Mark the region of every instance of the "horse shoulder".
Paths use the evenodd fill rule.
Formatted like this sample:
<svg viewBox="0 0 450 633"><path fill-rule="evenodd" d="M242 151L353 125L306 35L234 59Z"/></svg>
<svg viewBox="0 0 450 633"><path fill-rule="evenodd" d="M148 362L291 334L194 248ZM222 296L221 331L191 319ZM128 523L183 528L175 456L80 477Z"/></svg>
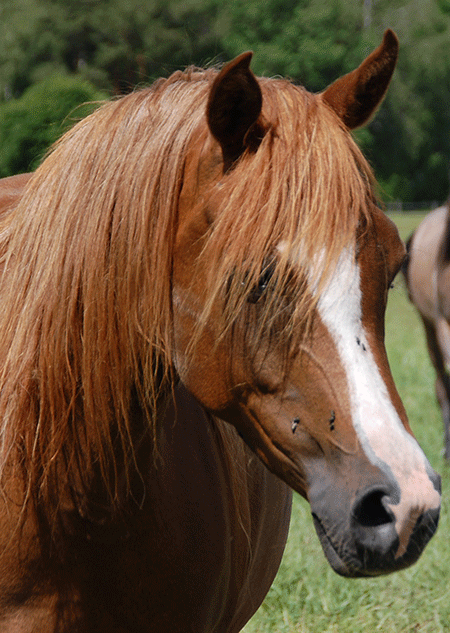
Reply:
<svg viewBox="0 0 450 633"><path fill-rule="evenodd" d="M126 623L126 630L183 631L237 633L259 607L275 576L282 556L289 526L291 492L287 486L268 472L243 443L233 428L208 415L184 388L176 388L176 401L167 408L158 444L159 458L154 461L151 438L144 439L136 455L140 469L132 482L133 498L128 501L123 515L96 522L94 515L81 516L69 509L65 513L68 529L61 543L61 558L46 554L38 537L39 529L33 513L18 530L20 503L14 505L18 512L0 511L1 576L0 581L0 629L13 632L32 629L48 633L87 629L104 633L119 632L118 623ZM7 493L20 499L23 492L10 489Z"/></svg>

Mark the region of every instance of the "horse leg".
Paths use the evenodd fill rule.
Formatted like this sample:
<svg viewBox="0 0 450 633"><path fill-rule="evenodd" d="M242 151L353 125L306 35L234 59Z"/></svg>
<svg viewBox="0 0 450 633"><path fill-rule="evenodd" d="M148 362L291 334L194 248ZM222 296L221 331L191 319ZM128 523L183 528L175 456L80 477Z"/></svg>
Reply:
<svg viewBox="0 0 450 633"><path fill-rule="evenodd" d="M450 330L448 325L443 319L439 319L436 325L426 318L422 317L425 329L427 344L430 357L436 373L436 396L441 409L444 429L444 455L447 460L450 460L450 378L446 368L446 365L450 359Z"/></svg>
<svg viewBox="0 0 450 633"><path fill-rule="evenodd" d="M436 395L441 409L444 428L444 455L445 459L450 460L450 409L449 386L448 376L445 376L445 382L439 377L436 378Z"/></svg>

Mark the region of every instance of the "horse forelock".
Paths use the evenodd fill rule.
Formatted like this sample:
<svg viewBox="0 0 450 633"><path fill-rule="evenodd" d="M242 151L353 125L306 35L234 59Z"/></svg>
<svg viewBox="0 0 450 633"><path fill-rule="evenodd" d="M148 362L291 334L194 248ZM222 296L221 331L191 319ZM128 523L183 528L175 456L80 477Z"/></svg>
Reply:
<svg viewBox="0 0 450 633"><path fill-rule="evenodd" d="M351 135L339 119L319 97L285 80L260 79L263 96L262 126L266 131L256 152L249 149L226 178L214 187L212 199L217 206L205 247L210 275L208 282L208 301L199 321L199 332L206 323L216 300L225 294L223 332L228 332L243 309L262 272L269 266L273 269L268 296L258 315L258 335L264 336L274 323L280 340L280 312L290 312L292 318L286 319L286 339L295 343L290 336L295 325L308 323L314 313L316 300L327 283L344 248L352 247L356 253L356 241L370 223L372 207L375 203L373 174ZM306 277L314 288L314 296L305 290ZM290 297L291 310L286 309L286 297ZM295 272L292 263L297 263Z"/></svg>
<svg viewBox="0 0 450 633"><path fill-rule="evenodd" d="M189 143L198 130L206 131L205 104L215 71L178 73L152 87L107 104L69 131L37 170L11 220L1 288L0 323L1 333L0 458L5 465L15 450L26 474L29 494L50 501L63 477L76 487L98 467L114 499L118 494L117 468L114 462L118 444L124 465L133 461L132 399L138 397L155 435L159 399L172 380L173 318L171 275L178 202ZM368 218L372 199L370 170L347 131L321 99L283 80L262 80L264 136L257 151L247 152L220 185L212 184L211 199L219 202L205 245L210 255L209 299L198 323L205 323L214 301L227 285L231 298L225 308L224 331L228 329L268 260L275 259L277 287L259 323L261 332L278 311L284 289L290 284L293 296L302 306L304 281L292 280L289 263L294 255L307 263L319 252L326 253L317 272L318 286L325 281L343 248L354 240L361 217Z"/></svg>

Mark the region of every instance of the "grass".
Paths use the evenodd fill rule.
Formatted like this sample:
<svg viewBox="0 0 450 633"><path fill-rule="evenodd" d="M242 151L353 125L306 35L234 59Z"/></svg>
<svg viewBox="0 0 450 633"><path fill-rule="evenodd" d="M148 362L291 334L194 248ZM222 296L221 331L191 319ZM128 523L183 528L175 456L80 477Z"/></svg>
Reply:
<svg viewBox="0 0 450 633"><path fill-rule="evenodd" d="M399 276L390 295L386 319L386 344L394 378L408 413L413 431L435 469L443 476L443 499L440 527L421 558L413 567L395 574L375 579L344 579L335 574L326 562L313 526L307 503L296 494L288 543L278 575L263 605L245 628L245 633L404 633L442 633L450 631L450 600L447 587L450 583L450 549L448 545L450 514L450 468L442 458L443 438L441 416L434 397L434 374L427 353L421 324L413 307L407 299L403 279ZM407 213L391 215L399 228L402 238L406 239L425 214Z"/></svg>

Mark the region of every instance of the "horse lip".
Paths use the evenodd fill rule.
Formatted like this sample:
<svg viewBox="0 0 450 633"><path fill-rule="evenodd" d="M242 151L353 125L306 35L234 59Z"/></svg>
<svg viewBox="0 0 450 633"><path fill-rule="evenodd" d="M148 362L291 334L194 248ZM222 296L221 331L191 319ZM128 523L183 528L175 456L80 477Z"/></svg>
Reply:
<svg viewBox="0 0 450 633"><path fill-rule="evenodd" d="M327 561L335 572L341 576L351 578L374 577L403 569L415 563L420 556L426 545L437 530L439 519L439 509L428 511L419 517L413 530L408 549L400 558L396 559L392 550L392 556L387 558L388 566L381 565L375 569L366 568L357 564L351 555L345 560L340 555L317 514L312 512L315 529Z"/></svg>
<svg viewBox="0 0 450 633"><path fill-rule="evenodd" d="M313 511L312 516L316 532L327 560L330 565L335 572L344 577L354 577L358 575L354 570L350 568L347 564L339 555L336 550L318 516Z"/></svg>
<svg viewBox="0 0 450 633"><path fill-rule="evenodd" d="M346 561L338 554L337 550L324 527L319 517L313 512L312 515L315 528L325 556L332 569L340 576L348 578L360 578L375 577L386 572L371 572L363 568L351 564L350 561Z"/></svg>

